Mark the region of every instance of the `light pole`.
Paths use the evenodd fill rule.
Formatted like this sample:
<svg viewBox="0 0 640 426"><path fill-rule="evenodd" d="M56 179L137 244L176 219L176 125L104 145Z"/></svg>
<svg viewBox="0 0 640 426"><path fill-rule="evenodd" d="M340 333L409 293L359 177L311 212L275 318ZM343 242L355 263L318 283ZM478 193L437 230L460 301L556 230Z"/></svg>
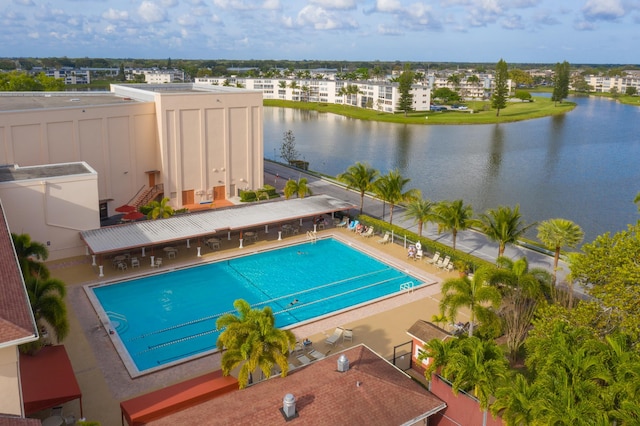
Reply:
<svg viewBox="0 0 640 426"><path fill-rule="evenodd" d="M276 160L276 148L274 148L274 154L273 159L275 163Z"/></svg>

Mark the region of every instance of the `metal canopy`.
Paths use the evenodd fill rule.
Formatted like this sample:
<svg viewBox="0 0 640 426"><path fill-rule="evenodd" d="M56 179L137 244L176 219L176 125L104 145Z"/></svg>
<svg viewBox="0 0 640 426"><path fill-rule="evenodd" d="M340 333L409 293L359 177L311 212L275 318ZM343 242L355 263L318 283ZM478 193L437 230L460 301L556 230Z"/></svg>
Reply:
<svg viewBox="0 0 640 426"><path fill-rule="evenodd" d="M158 220L149 220L127 224L96 229L80 232L81 236L93 254L101 254L195 238L221 231L241 231L260 226L352 209L358 207L351 203L324 194L310 197L289 200L255 203L240 207L191 213Z"/></svg>

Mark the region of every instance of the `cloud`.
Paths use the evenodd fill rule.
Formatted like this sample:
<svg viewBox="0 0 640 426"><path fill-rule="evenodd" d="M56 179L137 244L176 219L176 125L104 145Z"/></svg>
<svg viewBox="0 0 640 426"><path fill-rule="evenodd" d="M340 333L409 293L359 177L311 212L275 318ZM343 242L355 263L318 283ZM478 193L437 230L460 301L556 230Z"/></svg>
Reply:
<svg viewBox="0 0 640 426"><path fill-rule="evenodd" d="M174 7L178 5L178 1L176 0L161 0L160 3L163 7L169 8Z"/></svg>
<svg viewBox="0 0 640 426"><path fill-rule="evenodd" d="M356 9L356 0L310 0L309 3L316 5L325 9L344 10L351 10Z"/></svg>
<svg viewBox="0 0 640 426"><path fill-rule="evenodd" d="M315 30L324 30L347 29L357 28L357 23L349 19L344 19L344 16L339 16L320 7L311 5L307 5L298 13L295 26L302 27L312 26Z"/></svg>
<svg viewBox="0 0 640 426"><path fill-rule="evenodd" d="M557 25L561 22L553 15L548 11L539 11L534 14L532 18L534 23L540 25Z"/></svg>
<svg viewBox="0 0 640 426"><path fill-rule="evenodd" d="M501 24L502 28L510 30L515 30L524 29L524 24L523 24L521 16L517 15L511 15L502 19Z"/></svg>
<svg viewBox="0 0 640 426"><path fill-rule="evenodd" d="M596 21L600 20L607 21L612 21L617 20L625 15L625 11L624 8L619 0L589 0L582 9L582 12L585 18L590 21Z"/></svg>
<svg viewBox="0 0 640 426"><path fill-rule="evenodd" d="M219 7L223 9L244 10L251 10L257 7L249 5L242 0L214 0L213 2L215 6Z"/></svg>
<svg viewBox="0 0 640 426"><path fill-rule="evenodd" d="M395 27L396 26L390 27L382 24L377 26L377 33L381 35L390 36L400 36L404 34L399 28Z"/></svg>
<svg viewBox="0 0 640 426"><path fill-rule="evenodd" d="M33 6L36 4L32 1L34 0L15 0L15 3L24 6Z"/></svg>
<svg viewBox="0 0 640 426"><path fill-rule="evenodd" d="M277 10L281 9L281 5L279 0L265 0L262 6L263 9L270 10Z"/></svg>
<svg viewBox="0 0 640 426"><path fill-rule="evenodd" d="M393 13L402 11L403 9L401 2L398 0L376 0L376 4L374 8L374 11L385 13Z"/></svg>
<svg viewBox="0 0 640 426"><path fill-rule="evenodd" d="M165 9L158 5L152 2L148 1L144 1L138 9L138 13L142 19L144 21L148 23L156 23L163 22L167 20L167 13Z"/></svg>
<svg viewBox="0 0 640 426"><path fill-rule="evenodd" d="M583 20L578 20L574 22L573 27L575 30L580 31L592 31L596 29L596 25L591 22Z"/></svg>
<svg viewBox="0 0 640 426"><path fill-rule="evenodd" d="M103 12L101 16L105 19L111 21L124 21L128 20L129 16L127 11L122 11L111 8L104 12Z"/></svg>

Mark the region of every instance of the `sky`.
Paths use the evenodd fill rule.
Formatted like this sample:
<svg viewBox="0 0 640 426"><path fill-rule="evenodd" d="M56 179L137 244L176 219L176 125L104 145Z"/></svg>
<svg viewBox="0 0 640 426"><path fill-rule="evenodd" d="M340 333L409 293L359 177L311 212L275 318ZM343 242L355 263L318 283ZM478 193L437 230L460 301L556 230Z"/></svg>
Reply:
<svg viewBox="0 0 640 426"><path fill-rule="evenodd" d="M177 59L245 59L446 62L496 62L502 58L508 63L554 63L566 60L575 64L640 64L640 0L0 0L0 57L61 57Z"/></svg>

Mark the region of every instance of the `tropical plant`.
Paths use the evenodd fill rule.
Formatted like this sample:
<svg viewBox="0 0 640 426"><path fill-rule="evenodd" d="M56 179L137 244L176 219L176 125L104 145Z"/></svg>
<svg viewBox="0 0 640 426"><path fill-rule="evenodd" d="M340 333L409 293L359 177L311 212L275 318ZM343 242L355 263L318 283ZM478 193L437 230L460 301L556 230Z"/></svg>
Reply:
<svg viewBox="0 0 640 426"><path fill-rule="evenodd" d="M473 214L473 208L469 205L464 205L463 200L447 201L446 200L437 204L435 208L436 216L436 221L438 224L438 232L447 231L451 231L452 237L452 248L456 250L456 241L458 231L464 230L468 229L477 222L472 218Z"/></svg>
<svg viewBox="0 0 640 426"><path fill-rule="evenodd" d="M442 340L435 337L424 344L422 352L418 355L418 360L422 362L426 359L430 359L425 370L425 378L430 382L433 373L437 372L443 368L448 364L451 353L459 343L461 339L450 339Z"/></svg>
<svg viewBox="0 0 640 426"><path fill-rule="evenodd" d="M410 178L404 178L396 168L395 170L389 171L387 175L382 176L375 181L374 186L374 192L385 202L389 204L390 208L390 214L389 223L392 224L394 207L401 202L408 202L412 200L420 198L420 191L417 189L410 189L405 191L405 185L410 182Z"/></svg>
<svg viewBox="0 0 640 426"><path fill-rule="evenodd" d="M48 249L44 244L31 240L30 234L15 234L11 234L16 255L24 277L33 276L37 276L41 278L49 278L49 273L48 269L43 262L47 260L48 256Z"/></svg>
<svg viewBox="0 0 640 426"><path fill-rule="evenodd" d="M530 385L525 376L521 374L516 374L499 384L494 394L496 399L490 407L491 413L495 416L499 415L507 425L526 425L533 424L533 419L532 406L538 397L536 389Z"/></svg>
<svg viewBox="0 0 640 426"><path fill-rule="evenodd" d="M409 201L405 209L405 218L413 219L418 226L418 235L422 237L423 225L428 222L436 221L437 217L435 210L436 204L429 200L420 198Z"/></svg>
<svg viewBox="0 0 640 426"><path fill-rule="evenodd" d="M539 268L529 269L527 258L522 258L515 261L505 257L499 257L496 262L498 268L487 270L487 283L495 287L500 291L502 299L498 314L503 321L504 335L506 339L506 344L511 360L515 361L519 352L523 345L535 314L538 303L542 298L551 281L551 276L545 269Z"/></svg>
<svg viewBox="0 0 640 426"><path fill-rule="evenodd" d="M554 86L551 98L552 101L557 102L561 102L567 97L569 92L570 72L570 67L569 62L565 61L562 63L557 63L555 67L554 77L553 78Z"/></svg>
<svg viewBox="0 0 640 426"><path fill-rule="evenodd" d="M487 272L483 267L474 274L473 279L466 276L447 279L442 285L441 292L443 296L440 302L440 311L445 314L454 323L458 312L462 308L468 308L470 313L468 336L472 337L476 319L482 322L488 323L494 320L496 317L495 313L500 305L501 299L499 291L494 287L485 285L485 277Z"/></svg>
<svg viewBox="0 0 640 426"><path fill-rule="evenodd" d="M584 237L584 233L580 226L571 221L566 219L557 218L545 221L539 224L537 238L549 249L554 250L553 284L555 285L561 248L565 247L574 248L581 243Z"/></svg>
<svg viewBox="0 0 640 426"><path fill-rule="evenodd" d="M505 250L506 244L517 242L519 238L523 236L529 228L536 224L525 225L521 218L518 204L513 209L509 207L501 206L496 209L490 209L481 215L478 223L481 229L487 236L490 240L498 242L499 245L498 256L503 256Z"/></svg>
<svg viewBox="0 0 640 426"><path fill-rule="evenodd" d="M216 345L219 350L225 350L222 356L221 365L224 376L229 374L233 369L241 365L238 377L239 387L243 388L252 382L252 374L258 367L265 376L269 377L273 366L277 364L281 371L281 377L285 377L288 372L288 353L295 345L296 340L295 336L291 331L278 329L275 325L275 317L271 308L267 306L262 309L252 309L247 301L239 299L234 302L234 307L239 315L228 313L221 316L216 322L217 329L222 331L219 336Z"/></svg>
<svg viewBox="0 0 640 426"><path fill-rule="evenodd" d="M167 197L164 197L161 201L153 200L147 205L149 209L148 218L155 220L159 218L168 218L174 215L174 209L168 204L171 200Z"/></svg>
<svg viewBox="0 0 640 426"><path fill-rule="evenodd" d="M69 329L69 325L66 306L64 300L66 293L65 283L60 280L51 278L41 279L36 276L25 277L25 283L32 310L37 323L41 326L43 321L47 323L54 332L57 342L61 341L68 335Z"/></svg>
<svg viewBox="0 0 640 426"><path fill-rule="evenodd" d="M295 195L300 198L303 198L307 195L312 195L312 191L308 186L308 182L306 178L300 178L298 181L291 179L287 181L284 187L284 193L286 200Z"/></svg>
<svg viewBox="0 0 640 426"><path fill-rule="evenodd" d="M479 400L479 404L482 409L487 409L489 405L489 400L495 391L498 383L504 380L508 372L508 363L500 347L492 340L482 340L476 337L463 338L450 354L446 365L442 371L444 377L452 383L452 388L455 394L461 389L471 393Z"/></svg>
<svg viewBox="0 0 640 426"><path fill-rule="evenodd" d="M366 192L373 190L373 185L379 174L378 170L374 169L365 163L358 162L348 167L347 171L337 176L338 180L346 184L348 189L357 190L360 194L360 215L363 212L364 198Z"/></svg>

